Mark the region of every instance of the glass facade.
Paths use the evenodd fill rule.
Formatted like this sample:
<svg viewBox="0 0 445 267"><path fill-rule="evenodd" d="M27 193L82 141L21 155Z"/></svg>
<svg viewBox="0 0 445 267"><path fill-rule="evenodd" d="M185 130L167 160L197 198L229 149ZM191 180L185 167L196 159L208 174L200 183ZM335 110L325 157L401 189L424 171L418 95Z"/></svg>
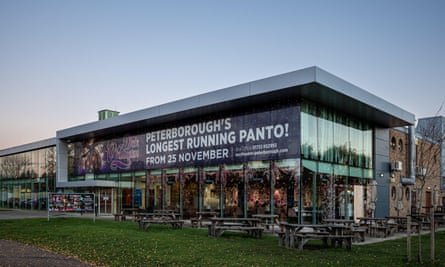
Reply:
<svg viewBox="0 0 445 267"><path fill-rule="evenodd" d="M148 129L146 133L139 133L99 140L91 139L68 144L68 182L74 182L92 180L114 182L114 186L93 188L64 188L64 192L96 193L100 202L98 214L116 213L125 208L137 208L147 210L175 210L185 218L195 217L197 211L214 211L221 216L242 217L258 213L275 213L286 219L288 207L295 205L297 199L296 184L300 164L299 155L299 105L286 104L278 107L274 105L257 110L206 118ZM108 204L104 203L103 199L108 199Z"/></svg>
<svg viewBox="0 0 445 267"><path fill-rule="evenodd" d="M325 107L317 105L311 102L304 101L301 106L301 146L303 170L301 180L301 186L302 192L299 206L295 207L296 217L300 222L316 223L325 218L338 218L351 219L365 215L367 211L367 197L370 189L368 183L373 177L373 130L371 125Z"/></svg>
<svg viewBox="0 0 445 267"><path fill-rule="evenodd" d="M54 192L55 188L56 166L56 151L55 146L1 157L0 158L0 207L7 208L32 209L35 210L46 210L47 206L47 192Z"/></svg>
<svg viewBox="0 0 445 267"><path fill-rule="evenodd" d="M219 216L232 217L246 217L260 213L277 214L280 219L301 223L318 223L325 218L341 218L350 219L368 215L369 182L373 177L373 129L371 125L341 113L308 101L303 101L299 104L287 104L281 107L275 106L233 115L205 118L176 125L162 125L145 133L137 133L98 140L91 139L67 144L68 182L97 181L96 187L55 188L55 147L43 149L1 158L1 205L5 207L44 209L42 204L34 204L46 196L46 192L62 191L66 193L95 193L97 197L97 215L116 213L125 208L137 208L147 210L163 209L176 210L185 218L195 217L197 211L215 211Z"/></svg>

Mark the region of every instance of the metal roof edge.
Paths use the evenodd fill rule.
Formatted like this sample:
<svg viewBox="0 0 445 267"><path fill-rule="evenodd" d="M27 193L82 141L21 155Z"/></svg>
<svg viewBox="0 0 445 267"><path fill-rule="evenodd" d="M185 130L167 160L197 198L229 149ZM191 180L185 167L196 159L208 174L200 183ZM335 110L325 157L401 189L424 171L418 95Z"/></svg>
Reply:
<svg viewBox="0 0 445 267"><path fill-rule="evenodd" d="M313 82L315 81L315 73L316 67L310 67L298 70L232 86L174 101L116 116L105 120L95 121L88 123L57 131L56 138L67 138L76 135L90 132L107 128L116 127L121 125L145 120L156 117L163 116L197 108L208 106L214 104L275 91L281 89Z"/></svg>
<svg viewBox="0 0 445 267"><path fill-rule="evenodd" d="M363 89L318 67L315 67L316 76L315 78L316 82L326 86L344 95L348 96L376 109L384 112L390 115L398 118L406 122L411 125L415 125L415 115Z"/></svg>
<svg viewBox="0 0 445 267"><path fill-rule="evenodd" d="M1 150L0 151L0 156L4 156L25 152L40 149L53 146L56 146L57 138L48 138L50 139L46 139L30 143L17 146Z"/></svg>

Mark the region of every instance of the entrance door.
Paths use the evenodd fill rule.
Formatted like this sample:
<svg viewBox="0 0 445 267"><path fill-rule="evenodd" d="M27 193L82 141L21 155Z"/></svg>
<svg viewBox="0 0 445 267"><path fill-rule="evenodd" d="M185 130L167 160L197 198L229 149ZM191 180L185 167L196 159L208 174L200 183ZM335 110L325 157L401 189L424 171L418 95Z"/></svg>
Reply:
<svg viewBox="0 0 445 267"><path fill-rule="evenodd" d="M99 192L98 198L99 202L98 209L96 212L100 215L106 214L110 214L113 212L112 209L112 190L110 189L101 189Z"/></svg>

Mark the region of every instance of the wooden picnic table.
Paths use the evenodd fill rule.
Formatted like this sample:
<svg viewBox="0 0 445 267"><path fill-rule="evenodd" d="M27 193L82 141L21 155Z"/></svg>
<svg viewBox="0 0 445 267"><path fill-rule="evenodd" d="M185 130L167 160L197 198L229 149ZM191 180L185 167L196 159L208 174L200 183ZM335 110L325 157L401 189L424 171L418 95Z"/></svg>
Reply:
<svg viewBox="0 0 445 267"><path fill-rule="evenodd" d="M182 229L184 222L184 221L179 219L179 214L168 212L160 213L162 212L154 212L152 213L139 213L137 216L140 230L146 230L149 226L150 224L154 224L171 225L173 228L178 229Z"/></svg>
<svg viewBox="0 0 445 267"><path fill-rule="evenodd" d="M127 217L127 216L134 217L138 210L138 208L124 208L118 213L113 214L114 216L114 220L117 221L126 221Z"/></svg>
<svg viewBox="0 0 445 267"><path fill-rule="evenodd" d="M200 212L196 212L196 217L194 217L190 219L192 227L202 227L203 223L207 221L210 222L210 218L215 217L217 216L217 212L209 211L202 211Z"/></svg>
<svg viewBox="0 0 445 267"><path fill-rule="evenodd" d="M178 213L174 210L168 209L157 209L152 211L154 212L152 213L160 213L164 214L167 213Z"/></svg>
<svg viewBox="0 0 445 267"><path fill-rule="evenodd" d="M355 222L354 220L340 219L323 219L323 222L326 224L342 224L348 226L352 226Z"/></svg>
<svg viewBox="0 0 445 267"><path fill-rule="evenodd" d="M261 220L261 224L267 229L271 228L272 229L272 233L274 233L275 224L278 224L278 215L274 214L256 214L252 215L253 218L257 218Z"/></svg>
<svg viewBox="0 0 445 267"><path fill-rule="evenodd" d="M336 247L341 247L344 241L348 249L351 249L352 245L352 240L353 236L351 231L352 227L342 224L294 224L283 222L279 224L285 229L284 233L279 233L279 245L288 248L295 248L295 240L297 241L298 249L302 250L304 245L307 241L315 239L319 239L323 241L324 245L328 245L328 240L330 240L332 245Z"/></svg>
<svg viewBox="0 0 445 267"><path fill-rule="evenodd" d="M439 212L435 212L434 214L434 218L436 226L436 227L440 225L444 225L445 223L445 213Z"/></svg>
<svg viewBox="0 0 445 267"><path fill-rule="evenodd" d="M407 216L387 216L388 221L394 221L397 225L397 229L395 230L399 231L406 230L407 226Z"/></svg>
<svg viewBox="0 0 445 267"><path fill-rule="evenodd" d="M351 250L352 244L352 240L354 237L352 223L351 224L339 223L341 224L335 223L337 224L327 224L326 226L328 227L330 234L329 238L331 241L332 246L337 247L342 247L344 241L347 248Z"/></svg>
<svg viewBox="0 0 445 267"><path fill-rule="evenodd" d="M255 237L262 237L263 227L259 226L261 220L257 218L240 218L234 217L236 218L223 217L225 218L218 217L210 218L211 223L208 227L208 235L214 237L220 237L226 230L231 231L243 231L247 232L250 236Z"/></svg>
<svg viewBox="0 0 445 267"><path fill-rule="evenodd" d="M383 218L377 217L360 217L356 219L360 220L359 221L359 225L362 226L366 226L368 235L372 237L380 237L385 238L395 233L399 227L399 224L396 222L390 222L391 219L388 217Z"/></svg>

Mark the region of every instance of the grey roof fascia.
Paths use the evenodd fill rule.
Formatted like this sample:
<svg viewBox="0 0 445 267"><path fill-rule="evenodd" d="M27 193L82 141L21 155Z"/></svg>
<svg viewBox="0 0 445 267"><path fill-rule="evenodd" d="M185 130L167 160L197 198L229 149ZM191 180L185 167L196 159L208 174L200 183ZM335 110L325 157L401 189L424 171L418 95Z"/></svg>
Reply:
<svg viewBox="0 0 445 267"><path fill-rule="evenodd" d="M124 114L104 120L89 123L62 130L57 131L56 137L62 139L69 139L76 136L86 136L99 132L110 131L114 128L122 130L126 125L148 122L167 122L167 117L171 120L178 120L208 112L218 112L224 108L228 109L250 97L268 96L281 93L285 96L297 96L306 97L310 100L319 99L326 102L330 101L331 106L345 106L345 104L331 99L331 96L338 97L340 101L347 101L351 107L347 111L352 114L356 112L355 107L363 104L364 117L373 118L383 125L401 126L414 123L414 115L358 87L315 66L278 75L194 96ZM319 84L325 86L329 92L317 90L312 91L310 85L306 88L298 88L310 84ZM375 119L383 113L383 119ZM245 104L252 104L249 102L241 102Z"/></svg>
<svg viewBox="0 0 445 267"><path fill-rule="evenodd" d="M393 104L350 83L319 68L316 68L316 76L315 80L319 83L324 85L344 95L352 98L369 106L386 113L391 116L396 117L406 122L411 125L414 125L415 121L415 115Z"/></svg>
<svg viewBox="0 0 445 267"><path fill-rule="evenodd" d="M45 148L53 146L56 146L57 139L55 138L50 138L48 139L42 140L22 145L0 150L0 156L4 156L31 151Z"/></svg>
<svg viewBox="0 0 445 267"><path fill-rule="evenodd" d="M104 120L89 123L62 130L57 131L56 137L62 139L81 134L119 126L123 124L129 124L157 117L165 116L180 112L214 105L223 102L227 102L247 97L264 93L269 93L276 90L300 85L313 82L315 77L314 73L315 67L308 68L275 76L226 88L171 102L129 113L124 114Z"/></svg>

